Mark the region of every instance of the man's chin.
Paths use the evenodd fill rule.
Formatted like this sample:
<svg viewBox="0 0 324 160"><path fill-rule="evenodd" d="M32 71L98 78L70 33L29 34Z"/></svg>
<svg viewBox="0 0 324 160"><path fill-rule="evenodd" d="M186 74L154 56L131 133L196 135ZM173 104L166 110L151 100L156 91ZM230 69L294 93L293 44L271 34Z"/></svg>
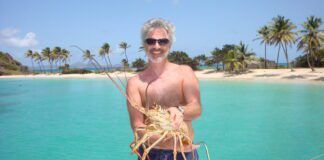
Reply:
<svg viewBox="0 0 324 160"><path fill-rule="evenodd" d="M167 57L158 57L154 58L152 57L148 57L150 62L155 63L153 64L158 64L163 62L166 58Z"/></svg>

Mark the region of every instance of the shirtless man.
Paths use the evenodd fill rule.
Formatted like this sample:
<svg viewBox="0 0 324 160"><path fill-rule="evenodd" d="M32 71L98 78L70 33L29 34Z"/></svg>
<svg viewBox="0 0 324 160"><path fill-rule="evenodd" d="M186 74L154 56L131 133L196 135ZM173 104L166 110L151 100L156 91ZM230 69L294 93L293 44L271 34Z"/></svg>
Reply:
<svg viewBox="0 0 324 160"><path fill-rule="evenodd" d="M199 86L198 81L193 71L189 66L183 65L179 65L169 62L166 57L170 50L174 37L174 26L170 23L162 19L152 19L147 21L142 28L142 43L145 49L146 54L148 58L148 66L144 71L133 77L128 80L127 89L127 94L134 102L143 106L150 106L154 103L164 106L169 111L173 122L173 126L177 127L184 121L189 129L189 135L193 141L194 135L192 125L192 121L200 116L202 111L201 107ZM173 159L173 139L162 141L150 151L149 156L151 160L164 158L165 159ZM144 121L144 115L136 110L127 103L130 118L130 122L133 132L135 128L145 126ZM197 151L191 152L191 150L194 146L185 145L184 148L187 159L191 159L194 152L195 158L198 159ZM149 140L153 142L159 138L157 135ZM182 159L180 152L176 159ZM145 90L148 85L147 96L146 98ZM139 149L142 155L143 150ZM144 133L139 133L141 137Z"/></svg>

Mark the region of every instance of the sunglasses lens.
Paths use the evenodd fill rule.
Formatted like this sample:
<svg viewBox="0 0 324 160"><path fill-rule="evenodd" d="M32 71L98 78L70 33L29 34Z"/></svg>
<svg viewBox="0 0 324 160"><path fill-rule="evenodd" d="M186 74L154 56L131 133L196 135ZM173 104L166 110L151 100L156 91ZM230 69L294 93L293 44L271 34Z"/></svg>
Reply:
<svg viewBox="0 0 324 160"><path fill-rule="evenodd" d="M165 45L169 43L169 40L167 39L161 39L157 42L159 42L159 45Z"/></svg>
<svg viewBox="0 0 324 160"><path fill-rule="evenodd" d="M148 45L155 45L157 41L158 43L158 44L162 46L168 44L169 42L169 40L165 38L163 39L157 39L149 38L145 40Z"/></svg>
<svg viewBox="0 0 324 160"><path fill-rule="evenodd" d="M146 39L146 43L149 45L153 45L157 42L156 41L155 39L148 38L150 39Z"/></svg>

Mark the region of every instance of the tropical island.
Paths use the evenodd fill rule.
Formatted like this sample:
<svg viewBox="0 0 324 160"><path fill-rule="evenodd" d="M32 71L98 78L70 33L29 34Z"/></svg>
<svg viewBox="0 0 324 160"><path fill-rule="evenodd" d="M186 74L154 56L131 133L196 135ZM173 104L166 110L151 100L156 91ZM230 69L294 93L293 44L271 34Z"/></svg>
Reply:
<svg viewBox="0 0 324 160"><path fill-rule="evenodd" d="M249 80L268 80L283 81L290 80L320 82L324 82L324 49L323 44L324 38L324 34L320 28L322 22L321 18L310 15L302 25L303 29L295 32L296 26L291 20L279 15L273 18L271 22L257 30L258 36L253 40L260 41L260 45L264 45L264 57L257 57L255 53L242 41L238 44L225 44L221 47L217 47L208 54L201 54L192 58L185 51L171 51L168 56L169 61L179 64L189 65L195 72L198 78L207 79L226 79ZM104 77L103 70L110 72L114 72L114 76L126 78L132 76L146 67L146 61L140 57L130 63L127 56L127 49L131 47L127 42L121 42L118 47L123 50L123 56L120 67L116 67L111 63L110 56L112 53L111 48L109 43L104 43L97 54L103 61L101 70L90 65L82 68L73 68L67 63L71 54L70 50L56 46L52 48L48 47L44 48L40 53L29 49L25 52L25 57L30 59L32 65L31 68L24 66L19 62L13 59L10 53L0 52L0 78L31 77ZM303 51L303 55L297 57L292 61L288 59L288 48L293 45L297 45L298 50ZM267 47L273 47L277 48L277 60L271 60L267 58ZM83 59L86 61L91 57L97 56L89 50L84 50L74 44L72 47L78 48L83 54ZM279 63L279 56L284 56L287 63ZM143 52L144 47L140 47L138 52Z"/></svg>

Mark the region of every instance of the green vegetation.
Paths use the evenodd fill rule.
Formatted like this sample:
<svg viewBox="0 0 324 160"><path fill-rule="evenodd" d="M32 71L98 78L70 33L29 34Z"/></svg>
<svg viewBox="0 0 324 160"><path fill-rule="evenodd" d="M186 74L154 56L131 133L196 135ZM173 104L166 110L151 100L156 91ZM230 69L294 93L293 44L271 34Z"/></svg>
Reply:
<svg viewBox="0 0 324 160"><path fill-rule="evenodd" d="M21 63L14 59L12 57L9 53L7 53L0 51L0 75L7 75L20 74L27 73L28 70L27 67L22 65Z"/></svg>
<svg viewBox="0 0 324 160"><path fill-rule="evenodd" d="M109 71L109 68L112 68L112 64L110 60L109 54L111 53L110 46L108 43L104 43L100 49L99 51L99 55L104 58L105 61L107 66L107 71ZM108 62L107 60L108 57ZM109 66L108 64L109 61Z"/></svg>
<svg viewBox="0 0 324 160"><path fill-rule="evenodd" d="M285 17L283 16L278 15L278 16L272 19L272 23L270 26L270 43L276 45L274 46L279 46L277 57L277 69L278 67L278 63L280 51L280 46L283 50L285 55L287 66L287 68L291 68L291 71L293 71L292 67L289 62L288 55L287 45L291 46L295 41L296 39L296 33L291 31L297 27L289 20L291 19L285 19Z"/></svg>
<svg viewBox="0 0 324 160"><path fill-rule="evenodd" d="M45 73L46 71L45 67L44 66L44 61L47 61L50 66L50 69L52 73L53 71L53 64L55 64L55 67L59 70L68 70L69 68L67 62L70 56L70 51L67 50L57 46L58 47L54 47L52 50L48 47L44 48L41 52L41 54L36 51L28 50L26 51L25 56L26 58L30 58L32 64L32 68L31 70L34 74L35 72L34 62L36 62L38 65L40 74L41 73Z"/></svg>
<svg viewBox="0 0 324 160"><path fill-rule="evenodd" d="M310 54L305 54L297 57L294 62L293 62L296 67L309 67L314 69L314 70L311 71L315 71L315 69L313 67L324 67L324 49L321 49L318 53L315 58L312 58L312 62L310 63L311 56L308 55Z"/></svg>
<svg viewBox="0 0 324 160"><path fill-rule="evenodd" d="M261 44L264 44L265 49L264 58L264 68L267 69L267 45L270 45L270 39L271 41L270 34L270 30L268 26L264 26L259 30L258 31L258 35L259 33L260 37L256 39L261 39Z"/></svg>
<svg viewBox="0 0 324 160"><path fill-rule="evenodd" d="M127 49L128 48L132 47L125 42L121 42L119 45L120 48L124 50L124 52L123 52L125 56L125 59L121 59L123 60L121 61L123 65L124 69L124 73L126 81L127 81L127 77L125 71L126 73L126 68L130 67L129 66L129 61L126 53Z"/></svg>
<svg viewBox="0 0 324 160"><path fill-rule="evenodd" d="M168 54L168 60L171 62L179 64L184 64L189 66L193 69L196 70L198 65L199 65L199 63L188 56L188 54L182 51L172 51L172 52Z"/></svg>
<svg viewBox="0 0 324 160"><path fill-rule="evenodd" d="M146 62L142 59L141 58L137 58L133 63L132 61L132 66L136 68L137 70L135 71L140 71L144 70L146 66Z"/></svg>
<svg viewBox="0 0 324 160"><path fill-rule="evenodd" d="M256 57L254 52L247 47L249 46L241 41L239 44L224 44L221 49L217 47L211 51L209 55L203 54L198 55L192 58L184 51L171 51L168 56L169 61L179 64L189 65L193 70L197 70L201 66L215 67L217 71L221 70L230 72L231 73L245 72L250 68L281 68L285 67L290 68L292 72L294 67L309 67L313 71L315 71L314 67L324 67L324 48L323 50L324 35L323 30L319 30L322 23L322 19L314 16L308 17L306 21L302 24L302 30L294 31L297 27L291 20L280 15L279 15L271 19L270 23L257 30L258 37L254 40L260 40L260 44L264 46L264 57L260 58ZM57 46L53 48L47 47L43 49L40 53L28 49L25 54L26 58L30 59L32 66L31 71L35 73L35 68L34 64L36 64L39 72L43 73L47 72L43 64L47 62L52 73L54 67L64 73L73 73L78 72L87 73L80 70L71 70L69 65L67 62L70 56L70 52L67 50ZM121 42L118 47L124 50L122 53L124 57L121 60L124 72L131 71L130 65L138 71L144 70L146 64L145 60L138 58L130 64L127 53L127 49L131 47L130 45L125 42ZM110 59L110 56L112 52L109 43L104 43L99 51L99 55L104 59L106 66L104 70L109 71L113 71L113 66ZM24 70L24 66L22 69L20 63L15 65L8 62L8 61L13 62L7 58L6 62L2 59L0 71L1 74L18 73ZM305 54L298 57L294 60L291 63L288 58L288 49L297 42L297 50L302 50ZM278 48L276 55L276 60L271 60L267 59L267 49L272 46ZM280 66L278 62L281 52L283 52L286 60L287 66ZM80 47L74 46L82 50L85 59L91 59L94 57L89 50L83 51ZM137 52L141 52L145 50L142 45ZM3 52L1 58L5 57ZM127 81L126 72L125 74L125 78Z"/></svg>
<svg viewBox="0 0 324 160"><path fill-rule="evenodd" d="M260 36L256 39L261 39L261 44L265 44L265 61L266 59L266 45L274 45L278 47L277 58L277 63L276 68L278 68L278 62L281 49L283 50L286 60L287 64L287 68L291 68L292 72L293 70L292 66L288 59L288 46L293 46L291 45L298 41L298 50L303 50L306 56L301 56L297 57L294 61L295 66L298 67L302 66L307 67L303 63L304 57L306 57L307 63L309 68L313 71L315 71L314 67L315 65L320 66L320 59L321 61L320 53L320 49L323 43L324 39L324 35L322 30L319 30L322 22L321 19L314 16L307 17L307 21L302 24L303 29L296 32L292 31L297 27L291 21L283 16L278 15L278 16L273 18L269 26L264 26L257 31ZM265 62L265 68L267 68L266 61Z"/></svg>
<svg viewBox="0 0 324 160"><path fill-rule="evenodd" d="M319 64L323 58L323 55L320 54L321 52L323 54L323 49L320 53L321 42L323 43L324 39L323 35L320 35L319 26L320 28L321 22L322 24L321 18L317 18L313 16L307 17L307 21L302 24L302 25L304 29L300 31L302 35L298 44L298 50L304 49L303 50L306 55L307 63L309 67L310 67L312 71L315 71L314 66L316 65L315 63ZM297 60L296 58L297 62L300 62Z"/></svg>
<svg viewBox="0 0 324 160"><path fill-rule="evenodd" d="M91 71L84 69L67 69L69 70L64 70L63 69L62 74L84 74L93 73Z"/></svg>

